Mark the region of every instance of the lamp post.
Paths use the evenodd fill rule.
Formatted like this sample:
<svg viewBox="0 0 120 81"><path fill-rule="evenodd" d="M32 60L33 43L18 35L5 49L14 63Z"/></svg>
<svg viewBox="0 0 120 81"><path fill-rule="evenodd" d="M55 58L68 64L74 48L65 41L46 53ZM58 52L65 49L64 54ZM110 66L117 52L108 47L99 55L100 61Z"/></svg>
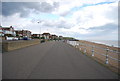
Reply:
<svg viewBox="0 0 120 81"><path fill-rule="evenodd" d="M40 35L41 31L41 27L40 29L39 34L40 43L41 43L41 39ZM42 22L38 21L37 21L38 24Z"/></svg>

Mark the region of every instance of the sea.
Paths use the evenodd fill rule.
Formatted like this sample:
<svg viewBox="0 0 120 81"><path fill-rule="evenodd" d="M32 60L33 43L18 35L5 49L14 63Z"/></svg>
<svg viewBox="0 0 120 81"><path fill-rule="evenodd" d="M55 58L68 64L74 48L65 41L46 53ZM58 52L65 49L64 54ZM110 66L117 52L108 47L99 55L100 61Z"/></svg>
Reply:
<svg viewBox="0 0 120 81"><path fill-rule="evenodd" d="M118 47L120 48L120 43L119 45L120 41L119 40L119 44L117 40L85 40L87 41L94 42L95 43L107 45L107 46ZM74 46L76 43L76 41L69 41L70 44Z"/></svg>
<svg viewBox="0 0 120 81"><path fill-rule="evenodd" d="M106 45L115 47L119 47L120 49L120 43L119 45L120 41L116 40L86 40L88 41L97 43ZM118 42L119 42L119 43L118 44Z"/></svg>

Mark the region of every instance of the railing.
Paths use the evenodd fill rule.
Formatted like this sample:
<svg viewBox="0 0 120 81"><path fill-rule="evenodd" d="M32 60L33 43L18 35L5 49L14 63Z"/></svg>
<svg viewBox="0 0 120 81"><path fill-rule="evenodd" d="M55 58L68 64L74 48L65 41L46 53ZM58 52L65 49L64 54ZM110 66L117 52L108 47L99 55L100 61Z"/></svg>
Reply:
<svg viewBox="0 0 120 81"><path fill-rule="evenodd" d="M107 46L106 48L100 47L96 45L89 44L83 43L79 41L67 41L67 43L77 48L82 52L85 54L91 55L92 57L96 57L103 61L105 64L109 64L114 66L118 68L118 62L120 62L120 59L118 59L118 55L120 52L117 51L119 50L115 50L109 49Z"/></svg>

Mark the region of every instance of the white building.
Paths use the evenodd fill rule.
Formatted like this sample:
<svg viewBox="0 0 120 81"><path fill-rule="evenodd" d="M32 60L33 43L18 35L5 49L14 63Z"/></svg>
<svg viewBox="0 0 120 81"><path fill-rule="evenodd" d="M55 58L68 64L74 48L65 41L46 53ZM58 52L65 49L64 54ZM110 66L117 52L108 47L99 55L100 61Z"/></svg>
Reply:
<svg viewBox="0 0 120 81"><path fill-rule="evenodd" d="M9 36L7 35L16 36L16 34L14 29L11 25L10 27L2 27L2 34L4 34L4 36Z"/></svg>

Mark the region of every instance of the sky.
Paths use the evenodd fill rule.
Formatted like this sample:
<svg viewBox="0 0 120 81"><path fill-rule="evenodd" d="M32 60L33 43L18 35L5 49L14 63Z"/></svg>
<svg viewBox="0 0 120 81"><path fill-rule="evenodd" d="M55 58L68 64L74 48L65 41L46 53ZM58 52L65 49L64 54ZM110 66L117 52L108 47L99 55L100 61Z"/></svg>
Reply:
<svg viewBox="0 0 120 81"><path fill-rule="evenodd" d="M16 30L20 30L23 29L32 31L33 34L37 33L37 34L45 32L48 32L52 34L60 35L69 37L73 37L77 39L84 40L118 40L118 0L46 0L39 2L40 1L32 2L28 2L30 1L24 2L2 2L2 6L0 16L2 16L1 26L6 27L13 26ZM39 24L38 22L39 20Z"/></svg>

